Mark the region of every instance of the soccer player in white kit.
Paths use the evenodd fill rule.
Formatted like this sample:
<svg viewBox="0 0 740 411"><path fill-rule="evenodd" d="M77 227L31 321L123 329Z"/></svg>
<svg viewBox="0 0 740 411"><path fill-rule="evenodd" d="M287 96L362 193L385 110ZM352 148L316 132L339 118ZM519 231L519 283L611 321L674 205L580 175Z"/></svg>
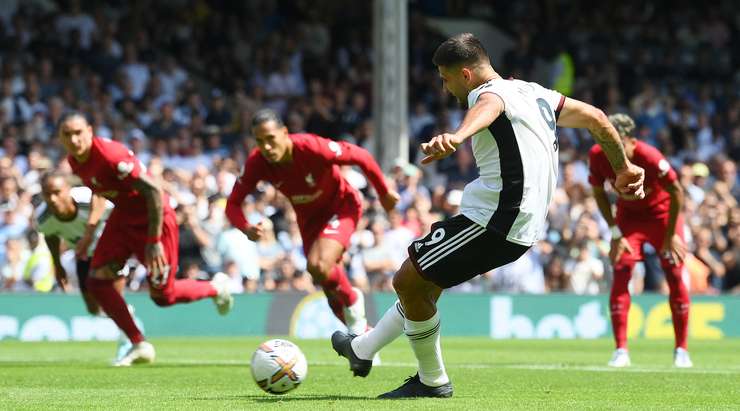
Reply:
<svg viewBox="0 0 740 411"><path fill-rule="evenodd" d="M626 156L619 135L602 111L592 106L530 82L503 79L494 70L485 49L473 34L463 33L446 40L437 48L433 59L446 89L469 109L457 131L436 136L420 146L426 156L421 163L428 163L449 156L467 139L472 137L472 146L480 176L465 187L459 215L433 225L428 235L411 243L408 258L394 276L393 285L400 299L384 315L374 329L358 336L337 331L332 337L332 344L337 353L349 359L351 369L355 375L366 376L371 368L373 355L403 332L407 335L419 365L418 373L396 389L384 394L379 398L451 397L453 390L442 360L440 345L440 319L435 305L442 291L518 259L544 234L547 209L556 186L558 171L556 126L587 128L604 150L616 175L616 190L644 197L642 185L645 171L631 164Z"/></svg>
<svg viewBox="0 0 740 411"><path fill-rule="evenodd" d="M102 197L94 196L88 187L71 187L67 176L58 172L51 172L43 175L41 179L42 196L44 201L35 211L36 230L43 234L52 257L55 275L59 287L64 291L68 290L68 275L62 263L60 253L62 239L67 247L75 251L76 273L80 290L88 312L94 316L105 315L93 296L86 289L86 280L90 270L90 263L95 246L105 224L105 220L114 206ZM114 283L116 290L122 294L126 283L126 273L122 270ZM130 346L127 338L122 338L119 342L117 357L126 352Z"/></svg>

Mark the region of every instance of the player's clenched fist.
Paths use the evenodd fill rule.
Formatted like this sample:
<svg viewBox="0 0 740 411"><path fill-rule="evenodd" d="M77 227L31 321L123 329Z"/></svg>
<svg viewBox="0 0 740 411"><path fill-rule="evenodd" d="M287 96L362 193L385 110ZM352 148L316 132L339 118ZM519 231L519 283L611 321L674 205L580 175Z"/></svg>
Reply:
<svg viewBox="0 0 740 411"><path fill-rule="evenodd" d="M244 233L245 233L250 240L255 242L261 239L264 235L264 229L261 220L259 223L252 225L246 229Z"/></svg>
<svg viewBox="0 0 740 411"><path fill-rule="evenodd" d="M390 189L385 195L380 198L380 201L383 207L386 212L390 212L395 209L396 205L400 199L400 197L398 193Z"/></svg>
<svg viewBox="0 0 740 411"><path fill-rule="evenodd" d="M167 264L167 260L164 253L164 249L161 242L147 244L145 251L145 264L151 277L151 282L155 287L159 288L166 284L169 273L169 267Z"/></svg>
<svg viewBox="0 0 740 411"><path fill-rule="evenodd" d="M644 177L644 170L640 167L630 163L622 170L616 173L615 188L618 191L623 194L628 194L640 199L644 198L645 194L643 185Z"/></svg>
<svg viewBox="0 0 740 411"><path fill-rule="evenodd" d="M434 137L427 143L422 143L421 148L422 152L427 155L422 161L422 164L427 164L433 161L441 159L448 156L456 151L457 146L464 140L454 134L445 133Z"/></svg>

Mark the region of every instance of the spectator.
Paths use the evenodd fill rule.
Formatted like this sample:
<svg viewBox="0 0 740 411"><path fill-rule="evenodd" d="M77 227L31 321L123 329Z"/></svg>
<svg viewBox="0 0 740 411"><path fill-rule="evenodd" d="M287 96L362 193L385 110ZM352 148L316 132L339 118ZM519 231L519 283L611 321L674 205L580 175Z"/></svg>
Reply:
<svg viewBox="0 0 740 411"><path fill-rule="evenodd" d="M56 20L55 25L57 31L62 37L62 43L68 46L72 44L73 34L79 37L79 46L86 50L90 48L92 44L93 35L97 30L97 26L94 19L88 14L81 10L80 0L70 0L68 12L60 15Z"/></svg>
<svg viewBox="0 0 740 411"><path fill-rule="evenodd" d="M373 241L371 246L362 251L362 259L371 289L388 291L392 290L392 276L396 269L395 254L390 244L385 241L385 232L387 224L384 220L378 219L371 223L370 230L373 236Z"/></svg>
<svg viewBox="0 0 740 411"><path fill-rule="evenodd" d="M262 276L277 279L280 275L280 262L286 255L284 250L276 240L273 223L268 219L264 219L262 224L265 234L257 243L258 259Z"/></svg>
<svg viewBox="0 0 740 411"><path fill-rule="evenodd" d="M605 271L603 262L592 255L587 243L582 243L579 247L571 252L571 256L565 263L565 271L569 273L570 281L570 287L576 294L585 295L593 295L606 290L605 283Z"/></svg>
<svg viewBox="0 0 740 411"><path fill-rule="evenodd" d="M222 91L218 89L214 89L211 93L211 106L205 119L206 124L218 126L221 129L227 132L229 131L232 121L232 112L226 107L226 103Z"/></svg>
<svg viewBox="0 0 740 411"><path fill-rule="evenodd" d="M260 280L260 258L256 244L248 239L245 234L235 228L229 226L218 236L217 240L216 249L219 253L221 261L227 262L230 261L234 262L237 267L239 273L244 280L244 289L250 292L256 290Z"/></svg>
<svg viewBox="0 0 740 411"><path fill-rule="evenodd" d="M2 276L2 284L4 289L17 291L20 290L30 290L32 286L24 281L24 269L30 253L25 247L22 239L15 237L4 241L6 248L0 269Z"/></svg>
<svg viewBox="0 0 740 411"><path fill-rule="evenodd" d="M180 125L174 120L174 111L172 103L168 102L161 105L160 116L157 120L153 121L146 131L147 135L154 138L166 139L170 139L174 137L180 129Z"/></svg>
<svg viewBox="0 0 740 411"><path fill-rule="evenodd" d="M545 280L543 268L540 258L540 253L537 247L533 247L517 260L493 271L489 281L490 290L496 292L517 293L540 294L545 293Z"/></svg>

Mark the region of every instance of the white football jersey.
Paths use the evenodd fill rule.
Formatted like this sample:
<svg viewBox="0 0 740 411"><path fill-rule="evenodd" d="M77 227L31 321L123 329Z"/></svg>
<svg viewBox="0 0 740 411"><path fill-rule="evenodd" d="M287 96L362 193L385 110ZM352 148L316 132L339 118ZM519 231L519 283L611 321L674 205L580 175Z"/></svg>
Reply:
<svg viewBox="0 0 740 411"><path fill-rule="evenodd" d="M77 212L74 218L68 221L63 221L56 217L44 201L37 209L35 214L38 230L46 236L56 236L64 239L68 247L73 248L84 234L91 207L92 191L86 187L74 187L70 189L70 193L77 207ZM106 210L96 230L93 242L88 249L88 255L91 256L104 227L105 222L114 205L106 200Z"/></svg>
<svg viewBox="0 0 740 411"><path fill-rule="evenodd" d="M535 83L516 80L498 79L489 80L468 94L468 107L472 107L482 93L495 93L504 101L505 111L487 128L481 130L472 137L472 148L480 176L465 187L461 205L461 213L476 223L505 236L508 241L527 246L531 245L544 236L546 213L556 186L558 171L558 144L556 134L556 120L565 98L560 93L545 88Z"/></svg>

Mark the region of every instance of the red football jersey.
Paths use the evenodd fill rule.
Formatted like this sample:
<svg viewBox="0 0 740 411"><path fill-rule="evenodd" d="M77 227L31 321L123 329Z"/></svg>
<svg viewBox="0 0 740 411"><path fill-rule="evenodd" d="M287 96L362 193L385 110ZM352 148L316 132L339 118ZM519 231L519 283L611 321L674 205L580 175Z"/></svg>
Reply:
<svg viewBox="0 0 740 411"><path fill-rule="evenodd" d="M315 217L321 217L332 211L348 195L354 196L356 192L340 174L339 165L358 165L381 197L388 192L383 175L378 165L367 151L355 145L345 142L336 141L310 134L290 134L293 143L292 160L289 164L273 164L268 162L257 148L253 150L246 161L242 174L236 181L227 203L226 213L232 225L240 229L246 229L248 224L242 211L241 206L246 196L253 191L259 181L267 181L288 198L296 212L299 225L303 227L310 226L310 220Z"/></svg>
<svg viewBox="0 0 740 411"><path fill-rule="evenodd" d="M92 189L93 193L103 196L112 202L115 206L113 213L125 216L126 220L132 224L140 224L148 222L148 218L146 200L133 188L133 183L145 170L139 161L127 147L118 142L102 138L94 137L90 155L86 162L82 163L77 162L71 155L67 157L74 173L80 177L85 185ZM163 199L163 207L168 208L169 206L166 195Z"/></svg>
<svg viewBox="0 0 740 411"><path fill-rule="evenodd" d="M620 194L617 204L617 216L628 215L636 218L643 217L663 217L668 214L670 206L670 194L663 188L676 181L677 175L663 155L655 148L641 141L637 141L631 162L645 170L645 177L644 181L645 197L641 199L637 199L631 196ZM616 177L605 154L599 145L594 145L589 152L589 166L590 172L589 181L592 186L603 186L604 182L608 179L613 187Z"/></svg>

